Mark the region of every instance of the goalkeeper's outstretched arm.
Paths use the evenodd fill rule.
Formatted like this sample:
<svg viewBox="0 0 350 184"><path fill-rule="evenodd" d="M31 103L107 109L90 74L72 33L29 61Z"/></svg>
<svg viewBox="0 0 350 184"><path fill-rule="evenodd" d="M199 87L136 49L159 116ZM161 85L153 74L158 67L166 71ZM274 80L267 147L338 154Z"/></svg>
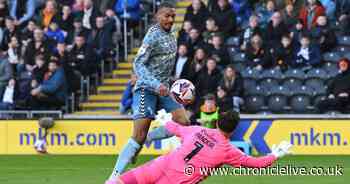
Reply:
<svg viewBox="0 0 350 184"><path fill-rule="evenodd" d="M272 152L269 154L265 156L257 157L253 157L245 154L237 148L233 148L228 154L227 164L228 164L234 167L238 167L240 166L254 168L259 168L271 166L277 159L282 157L290 153L290 149L292 146L289 142L285 141L282 141L278 146L273 145L272 148Z"/></svg>

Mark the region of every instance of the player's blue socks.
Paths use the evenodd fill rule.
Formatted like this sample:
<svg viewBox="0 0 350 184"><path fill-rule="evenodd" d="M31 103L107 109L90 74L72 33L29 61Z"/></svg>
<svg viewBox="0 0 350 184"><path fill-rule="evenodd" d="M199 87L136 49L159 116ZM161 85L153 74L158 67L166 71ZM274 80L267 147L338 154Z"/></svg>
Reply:
<svg viewBox="0 0 350 184"><path fill-rule="evenodd" d="M129 164L132 158L138 151L142 147L132 138L130 138L128 142L120 153L112 174L110 177L110 179L114 178L125 171L126 166Z"/></svg>
<svg viewBox="0 0 350 184"><path fill-rule="evenodd" d="M165 127L166 126L161 126L159 127L158 127L148 133L146 140L147 143L149 143L155 140L165 139L173 136L173 134L168 131Z"/></svg>

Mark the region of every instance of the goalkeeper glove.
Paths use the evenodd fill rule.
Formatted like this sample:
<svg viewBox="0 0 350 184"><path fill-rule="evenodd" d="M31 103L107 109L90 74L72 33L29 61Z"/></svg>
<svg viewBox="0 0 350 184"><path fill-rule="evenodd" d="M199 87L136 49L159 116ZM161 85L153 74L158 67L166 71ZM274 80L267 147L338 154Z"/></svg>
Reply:
<svg viewBox="0 0 350 184"><path fill-rule="evenodd" d="M164 124L172 120L172 114L170 113L168 113L163 109L158 111L156 116L155 121L159 122L162 125L166 125Z"/></svg>
<svg viewBox="0 0 350 184"><path fill-rule="evenodd" d="M290 150L290 148L293 146L287 141L282 141L278 146L274 145L272 146L272 150L271 154L277 157L278 158L280 158L286 155L291 153Z"/></svg>

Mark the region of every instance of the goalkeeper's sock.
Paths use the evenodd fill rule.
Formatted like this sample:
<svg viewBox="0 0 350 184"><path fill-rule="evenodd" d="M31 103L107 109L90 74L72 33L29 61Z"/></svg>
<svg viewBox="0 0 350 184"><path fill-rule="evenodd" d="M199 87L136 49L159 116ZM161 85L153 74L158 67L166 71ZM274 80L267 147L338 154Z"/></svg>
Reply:
<svg viewBox="0 0 350 184"><path fill-rule="evenodd" d="M126 166L129 164L133 156L137 153L140 148L141 150L141 145L138 143L132 138L130 138L128 142L120 153L118 159L111 175L110 178L111 179L115 178L125 171Z"/></svg>
<svg viewBox="0 0 350 184"><path fill-rule="evenodd" d="M162 126L158 127L149 132L146 139L146 142L149 143L153 141L158 140L169 138L173 136L173 134L168 131L165 127L166 126Z"/></svg>

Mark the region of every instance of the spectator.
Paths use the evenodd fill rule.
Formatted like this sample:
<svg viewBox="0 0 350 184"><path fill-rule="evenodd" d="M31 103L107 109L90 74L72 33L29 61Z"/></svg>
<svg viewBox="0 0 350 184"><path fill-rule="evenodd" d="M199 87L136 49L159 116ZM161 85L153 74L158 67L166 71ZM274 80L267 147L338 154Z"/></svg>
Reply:
<svg viewBox="0 0 350 184"><path fill-rule="evenodd" d="M287 27L282 20L281 14L278 12L276 12L272 15L271 20L268 24L266 32L266 40L268 40L268 44L272 47L276 44L280 42L281 39L283 34L288 33L288 29Z"/></svg>
<svg viewBox="0 0 350 184"><path fill-rule="evenodd" d="M58 27L60 27L65 33L66 36L69 33L67 32L72 32L74 28L73 23L74 25L74 14L73 16L72 11L70 7L70 6L65 5L64 7L63 5L62 11L58 17L57 19Z"/></svg>
<svg viewBox="0 0 350 184"><path fill-rule="evenodd" d="M318 108L321 113L328 112L326 111L334 110L346 113L347 107L349 107L350 97L349 99L350 89L350 72L349 67L350 61L347 59L341 59L338 64L341 73L336 76L330 83L327 90L328 96L318 104Z"/></svg>
<svg viewBox="0 0 350 184"><path fill-rule="evenodd" d="M0 91L1 93L0 97L1 97L0 107L0 111L13 110L15 109L15 105L16 91L17 91L15 85L16 87L16 82L14 78L13 78L9 80L8 84L4 89L3 91Z"/></svg>
<svg viewBox="0 0 350 184"><path fill-rule="evenodd" d="M239 72L235 70L233 66L231 65L230 65L225 68L223 78L220 83L219 86L219 91L220 89L224 90L225 94L226 97L231 99L231 103L233 104L233 110L237 112L240 112L240 107L243 103L243 79Z"/></svg>
<svg viewBox="0 0 350 184"><path fill-rule="evenodd" d="M98 10L94 5L92 1L93 0L84 0L84 11L82 13L82 21L83 27L89 30L90 30L95 27L95 23L96 17L97 17L99 13ZM119 2L121 0L117 1ZM130 2L129 0L128 2Z"/></svg>
<svg viewBox="0 0 350 184"><path fill-rule="evenodd" d="M27 22L32 18L33 18L36 8L36 1L34 0L10 0L10 15L15 21L15 25L19 26L26 25Z"/></svg>
<svg viewBox="0 0 350 184"><path fill-rule="evenodd" d="M309 30L316 25L317 18L322 15L325 15L325 9L322 5L318 0L307 0L307 4L302 8L300 12L299 17L303 22L303 26Z"/></svg>
<svg viewBox="0 0 350 184"><path fill-rule="evenodd" d="M132 73L130 81L127 83L127 87L123 93L122 99L121 102L120 110L119 110L121 114L127 114L127 112L131 110L132 104L133 93L133 89L136 83L137 77L134 73L133 75Z"/></svg>
<svg viewBox="0 0 350 184"><path fill-rule="evenodd" d="M223 37L224 36L222 32L219 31L219 27L217 26L215 20L211 17L206 20L206 31L203 33L202 33L204 41L204 42L209 43L211 43L212 37L215 35L219 35Z"/></svg>
<svg viewBox="0 0 350 184"><path fill-rule="evenodd" d="M302 70L307 70L311 68L313 66L319 65L321 61L321 59L320 50L318 45L312 45L311 43L310 36L306 34L305 34L301 37L300 42L300 46L297 48L295 53L294 54L294 61L293 66L296 67L304 69Z"/></svg>
<svg viewBox="0 0 350 184"><path fill-rule="evenodd" d="M282 16L282 20L285 24L288 30L291 30L295 24L296 24L298 20L297 13L295 11L294 7L292 3L288 3L284 9L283 10L281 14Z"/></svg>
<svg viewBox="0 0 350 184"><path fill-rule="evenodd" d="M198 74L195 81L196 91L197 101L199 101L199 98L204 96L210 93L215 93L217 89L218 85L218 81L220 81L221 77L221 73L219 69L217 69L216 64L216 60L213 58L208 58L207 61L206 66L201 69Z"/></svg>
<svg viewBox="0 0 350 184"><path fill-rule="evenodd" d="M125 18L123 17L124 9L124 2L127 2L126 10L130 17L128 17L128 24L132 27L134 27L138 25L138 21L140 20L141 16L140 17L141 12L140 5L140 1L138 0L127 0L129 1L121 0L116 0L116 2L114 6L114 10L118 16L118 17ZM92 0L88 0L90 1Z"/></svg>
<svg viewBox="0 0 350 184"><path fill-rule="evenodd" d="M200 0L192 0L192 4L189 6L187 8L184 20L192 22L194 28L195 28L201 32L205 30L205 25L202 23L206 21L209 16L209 12L206 7L204 3Z"/></svg>
<svg viewBox="0 0 350 184"><path fill-rule="evenodd" d="M311 33L315 44L320 45L320 49L322 53L327 52L328 52L334 48L336 46L337 40L336 36L334 32L330 27L328 23L327 18L326 16L319 16L317 20L317 24L316 27L312 28Z"/></svg>
<svg viewBox="0 0 350 184"><path fill-rule="evenodd" d="M288 34L284 34L281 39L280 43L277 46L276 44L276 48L273 53L273 65L282 70L282 71L286 71L293 63L294 56L293 56L295 48L293 41L289 35Z"/></svg>
<svg viewBox="0 0 350 184"><path fill-rule="evenodd" d="M52 21L56 21L58 18L59 17L57 4L56 1L52 0L48 0L47 2L46 0L45 6L40 15L39 19L40 25L44 27L44 28L48 28L50 24Z"/></svg>
<svg viewBox="0 0 350 184"><path fill-rule="evenodd" d="M111 38L113 37L113 33L115 28L115 24L113 19L109 19L109 22L104 22L108 19L106 19L105 20L103 16L97 16L96 19L96 27L92 29L88 38L87 42L95 51L96 52L100 59L104 59L111 58L113 55L113 41Z"/></svg>
<svg viewBox="0 0 350 184"><path fill-rule="evenodd" d="M32 71L35 64L35 56L39 55L43 55L45 61L49 60L50 50L52 42L45 37L43 30L42 30L38 28L34 30L34 39L28 43L27 47L25 48L24 57L24 63L26 66L27 71Z"/></svg>
<svg viewBox="0 0 350 184"><path fill-rule="evenodd" d="M236 34L236 16L234 12L231 8L228 2L228 0L218 0L217 2L218 8L212 10L212 16L215 20L218 26L220 31L224 34L225 38Z"/></svg>
<svg viewBox="0 0 350 184"><path fill-rule="evenodd" d="M32 76L33 80L34 80L38 83L42 83L44 79L44 76L47 71L47 64L44 59L43 55L39 55L35 57L35 64L33 68Z"/></svg>
<svg viewBox="0 0 350 184"><path fill-rule="evenodd" d="M103 0L99 1L96 1L97 5L98 8L99 6L99 11L102 12L106 12L108 9L113 7L114 2L110 0ZM148 2L146 1L142 3L144 4L142 5L146 5Z"/></svg>
<svg viewBox="0 0 350 184"><path fill-rule="evenodd" d="M188 53L187 46L183 44L181 44L180 46L179 44L178 50L176 62L174 72L174 78L177 79L186 79L191 80L191 68L192 62L187 53Z"/></svg>
<svg viewBox="0 0 350 184"><path fill-rule="evenodd" d="M346 34L350 33L350 1L346 0L335 0L336 6L335 14L337 23L339 24L339 27L342 33L345 34Z"/></svg>
<svg viewBox="0 0 350 184"><path fill-rule="evenodd" d="M304 33L307 31L303 24L301 19L298 19L297 23L295 25L291 30L290 35L294 43L298 43Z"/></svg>
<svg viewBox="0 0 350 184"><path fill-rule="evenodd" d="M96 55L93 49L87 45L87 44L83 35L77 35L75 38L75 42L72 49L70 50L69 55L69 64L72 68L75 71L84 76L88 76L95 72L97 67L96 59Z"/></svg>
<svg viewBox="0 0 350 184"><path fill-rule="evenodd" d="M4 31L3 36L1 47L3 50L7 50L8 49L8 45L11 40L11 37L19 37L19 33L18 29L16 29L15 23L13 18L9 17L7 17L5 21L5 23L6 27Z"/></svg>
<svg viewBox="0 0 350 184"><path fill-rule="evenodd" d="M325 9L325 14L328 19L332 21L332 22L336 20L335 17L336 4L335 3L333 0L320 0L320 2Z"/></svg>
<svg viewBox="0 0 350 184"><path fill-rule="evenodd" d="M189 76L189 80L193 83L195 83L195 80L199 72L205 67L207 56L207 54L203 48L198 48L195 52L195 54L193 58L193 62L191 63Z"/></svg>
<svg viewBox="0 0 350 184"><path fill-rule="evenodd" d="M233 108L232 97L231 99L228 95L227 97L227 92L219 86L217 90L217 105L221 113L222 112L226 112L232 110Z"/></svg>
<svg viewBox="0 0 350 184"><path fill-rule="evenodd" d="M250 68L254 68L260 70L264 69L262 68L267 68L271 66L271 55L270 51L265 45L260 34L255 34L251 39L249 44L248 45L246 50L245 51L246 56L247 60L248 63L247 63Z"/></svg>
<svg viewBox="0 0 350 184"><path fill-rule="evenodd" d="M199 48L208 48L205 46L207 46L203 40L203 39L200 33L197 29L193 28L192 28L190 32L190 38L186 45L188 45L189 56L192 57L194 53L194 51L198 49Z"/></svg>
<svg viewBox="0 0 350 184"><path fill-rule="evenodd" d="M60 63L64 70L67 81L68 87L67 91L70 92L76 92L79 88L80 90L80 75L74 72L73 67L69 64L71 64L70 61L69 54L66 48L66 44L64 43L58 43L56 49L55 54L53 57L60 62Z"/></svg>
<svg viewBox="0 0 350 184"><path fill-rule="evenodd" d="M9 9L7 3L7 1L5 0L0 0L0 27L4 27L5 23L5 19L9 14ZM1 43L1 38L0 41Z"/></svg>
<svg viewBox="0 0 350 184"><path fill-rule="evenodd" d="M18 39L16 37L12 37L11 40L11 41L8 46L9 48L7 52L8 56L9 63L10 63L12 67L12 71L14 72L14 76L16 76L17 70L17 66L19 63L21 56L21 49Z"/></svg>
<svg viewBox="0 0 350 184"><path fill-rule="evenodd" d="M34 21L32 20L30 20L27 25L26 28L24 28L21 32L21 37L20 35L22 43L23 46L27 46L27 45L30 41L34 39L33 37L34 33L35 28L36 30L36 25Z"/></svg>
<svg viewBox="0 0 350 184"><path fill-rule="evenodd" d="M189 21L184 21L182 28L179 32L178 41L179 44L186 43L188 43L190 40L190 31L191 31L193 27L191 22Z"/></svg>
<svg viewBox="0 0 350 184"><path fill-rule="evenodd" d="M242 32L241 37L242 43L240 48L242 49L240 50L245 50L247 46L247 45L250 41L251 37L256 34L260 34L261 35L263 34L263 30L260 28L259 23L259 17L255 15L252 15L249 19L249 23L248 28L247 28Z"/></svg>
<svg viewBox="0 0 350 184"><path fill-rule="evenodd" d="M86 29L88 28L83 27L82 20L82 18L80 17L75 17L73 25L74 26L74 30L71 32L69 32L67 37L66 42L67 43L70 45L72 45L74 44L74 40L77 35L81 35L82 36L87 40L90 33L90 30Z"/></svg>
<svg viewBox="0 0 350 184"><path fill-rule="evenodd" d="M47 37L48 38L55 41L55 43L61 43L65 41L65 35L64 31L59 28L57 23L53 21L52 21L49 26L46 32L45 33L45 34Z"/></svg>
<svg viewBox="0 0 350 184"><path fill-rule="evenodd" d="M236 19L237 25L239 25L242 27L246 27L246 26L248 22L248 18L251 16L252 12L252 11L249 0L231 0L230 3L237 17Z"/></svg>
<svg viewBox="0 0 350 184"><path fill-rule="evenodd" d="M105 14L106 16L105 20L107 23L107 24L111 22L113 30L113 42L118 44L118 43L122 38L121 26L121 22L119 18L116 16L115 12L111 9L107 9Z"/></svg>
<svg viewBox="0 0 350 184"><path fill-rule="evenodd" d="M8 82L11 78L13 75L13 73L11 65L9 62L5 52L3 51L1 51L0 54L0 91L3 91L8 84Z"/></svg>
<svg viewBox="0 0 350 184"><path fill-rule="evenodd" d="M200 107L200 111L199 118L200 116L199 122L204 126L208 128L216 128L216 123L218 119L219 111L219 109L216 104L216 100L214 95L213 94L209 94L204 97L204 101L202 105Z"/></svg>
<svg viewBox="0 0 350 184"><path fill-rule="evenodd" d="M272 16L275 11L275 4L273 0L270 0L266 2L266 4L261 5L256 8L256 12L258 16L260 21L260 25L264 28L266 27Z"/></svg>
<svg viewBox="0 0 350 184"><path fill-rule="evenodd" d="M74 2L72 9L74 13L81 12L85 11L84 10L84 0L75 0L75 4Z"/></svg>
<svg viewBox="0 0 350 184"><path fill-rule="evenodd" d="M31 98L30 104L33 110L34 109L42 109L46 110L51 109L58 109L65 104L66 96L66 81L63 69L64 68L60 67L57 60L51 60L49 64L48 71L45 75L44 80L38 87L34 88L31 92L32 97Z"/></svg>
<svg viewBox="0 0 350 184"><path fill-rule="evenodd" d="M227 50L226 46L223 45L223 42L221 36L217 35L214 35L212 39L212 46L210 49L210 53L211 57L215 57L217 62L217 65L219 69L223 69L230 63L230 59L229 54Z"/></svg>

